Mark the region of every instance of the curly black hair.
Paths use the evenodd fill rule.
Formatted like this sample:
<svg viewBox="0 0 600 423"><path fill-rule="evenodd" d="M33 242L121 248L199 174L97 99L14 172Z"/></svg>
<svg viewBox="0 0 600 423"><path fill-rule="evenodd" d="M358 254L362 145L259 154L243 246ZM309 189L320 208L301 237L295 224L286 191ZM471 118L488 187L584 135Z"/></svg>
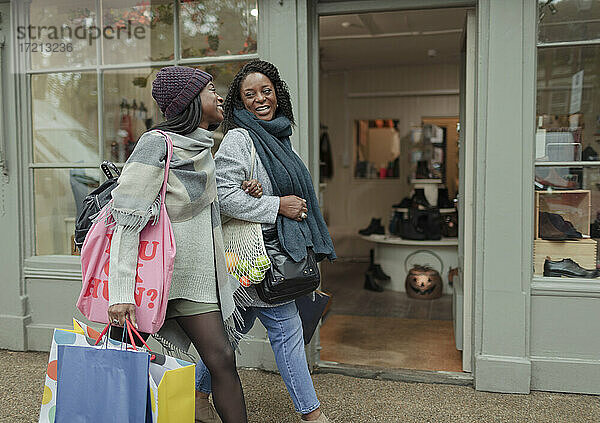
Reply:
<svg viewBox="0 0 600 423"><path fill-rule="evenodd" d="M233 113L235 109L243 109L244 105L240 95L241 84L248 75L254 73L260 73L266 76L274 85L277 102L277 109L276 114L281 114L287 117L293 125L295 124L289 90L287 84L281 78L278 69L272 63L265 61L256 59L245 64L236 75L229 87L228 93L223 105L224 109L224 120L222 126L224 133L238 126L234 121Z"/></svg>

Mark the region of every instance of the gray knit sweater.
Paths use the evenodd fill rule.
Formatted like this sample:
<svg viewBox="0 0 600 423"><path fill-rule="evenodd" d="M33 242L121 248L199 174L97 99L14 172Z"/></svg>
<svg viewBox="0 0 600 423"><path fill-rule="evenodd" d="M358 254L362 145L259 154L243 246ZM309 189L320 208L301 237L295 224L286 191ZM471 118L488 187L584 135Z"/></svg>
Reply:
<svg viewBox="0 0 600 423"><path fill-rule="evenodd" d="M213 243L206 240L212 240L211 206L207 206L190 219L176 222L172 221L172 225L176 247L176 254L169 295L169 299L182 298L205 303L218 303L214 259ZM112 238L109 271L109 304L126 303L134 303L134 291L139 242L139 233L132 231L123 230L123 226L117 225ZM177 153L178 140L185 136L167 132L172 139L175 153ZM207 131L198 131L198 135L207 136L212 134ZM164 143L164 138L157 134L149 133L145 136L160 136L160 142ZM167 204L170 196L168 187L167 192Z"/></svg>
<svg viewBox="0 0 600 423"><path fill-rule="evenodd" d="M271 181L258 155L255 156L254 175L250 176L251 164L252 139L246 130L241 128L236 128L227 132L215 156L217 188L221 211L223 215L238 219L262 224L263 230L274 225L277 218L280 201L279 196L274 196ZM250 196L241 189L242 181L255 178L262 184L263 194L262 198L255 198ZM254 285L245 289L253 301L248 305L258 307L272 307L273 305L264 302L259 298Z"/></svg>

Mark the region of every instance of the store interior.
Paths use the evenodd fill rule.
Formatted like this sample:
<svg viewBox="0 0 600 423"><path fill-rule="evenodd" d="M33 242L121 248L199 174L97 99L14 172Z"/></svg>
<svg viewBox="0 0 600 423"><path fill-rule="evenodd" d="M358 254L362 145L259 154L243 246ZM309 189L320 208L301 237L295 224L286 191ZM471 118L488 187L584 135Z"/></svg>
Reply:
<svg viewBox="0 0 600 423"><path fill-rule="evenodd" d="M320 331L321 361L336 364L385 368L459 372L463 370L460 340L455 335L456 288L459 242L458 214L455 201L459 188L459 88L463 31L467 10L460 8L451 8L326 16L320 18L320 188L323 212L332 236L339 259L334 263L322 263L322 288L332 299Z"/></svg>

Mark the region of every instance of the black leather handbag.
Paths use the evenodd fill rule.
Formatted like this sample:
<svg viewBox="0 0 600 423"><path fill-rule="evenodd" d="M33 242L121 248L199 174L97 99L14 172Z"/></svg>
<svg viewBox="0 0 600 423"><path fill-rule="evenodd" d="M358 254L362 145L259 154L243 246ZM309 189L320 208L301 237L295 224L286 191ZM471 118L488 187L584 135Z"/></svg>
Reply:
<svg viewBox="0 0 600 423"><path fill-rule="evenodd" d="M117 185L117 181L120 173L117 167L111 162L107 161L102 162L101 169L108 179L83 199L83 206L80 213L77 218L75 226L75 237L74 241L76 246L80 251L85 240L87 234L92 225L92 221L102 209L111 199L111 192Z"/></svg>
<svg viewBox="0 0 600 423"><path fill-rule="evenodd" d="M271 267L266 273L265 278L261 283L256 285L256 289L260 299L267 303L272 304L294 300L317 289L320 283L320 273L317 264L316 256L312 248L307 248L307 257L299 262L294 262L283 250L279 241L276 228L272 228L263 232L264 243L266 251L271 261Z"/></svg>

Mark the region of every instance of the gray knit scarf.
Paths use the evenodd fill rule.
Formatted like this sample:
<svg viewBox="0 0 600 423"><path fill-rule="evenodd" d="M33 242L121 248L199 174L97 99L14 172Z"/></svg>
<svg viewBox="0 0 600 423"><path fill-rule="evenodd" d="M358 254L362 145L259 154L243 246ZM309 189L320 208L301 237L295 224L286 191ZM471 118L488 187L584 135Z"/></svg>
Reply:
<svg viewBox="0 0 600 423"><path fill-rule="evenodd" d="M170 163L166 201L167 212L171 222L179 222L191 219L207 206L211 206L211 217L213 233L212 241L215 260L215 268L220 306L227 334L233 345L237 346L241 336L235 329L235 321L241 322L241 316L236 307L236 303L243 303L247 295L235 278L229 275L226 267L215 176L215 166L211 151L213 145L212 132L199 128L193 132L184 136L167 132L173 143L173 153ZM167 145L165 137L158 131L149 131L141 137L125 165L125 169L118 181L118 186L112 192L113 200L111 210L111 214L117 224L124 226L128 230L140 231L149 223L154 224L158 221L160 210L160 190L162 186L167 155Z"/></svg>
<svg viewBox="0 0 600 423"><path fill-rule="evenodd" d="M307 218L300 222L278 215L276 224L278 232L278 237L282 247L294 261L299 262L307 256L307 247L312 247L317 257L317 261L327 258L332 261L336 258L333 244L327 226L321 213L310 173L298 155L294 152L289 138L292 134L291 121L283 115L277 115L270 121L261 120L245 109L236 109L233 114L235 123L240 127L246 129L252 139L257 152L273 186L273 193L277 196L295 195L306 200L308 209Z"/></svg>

